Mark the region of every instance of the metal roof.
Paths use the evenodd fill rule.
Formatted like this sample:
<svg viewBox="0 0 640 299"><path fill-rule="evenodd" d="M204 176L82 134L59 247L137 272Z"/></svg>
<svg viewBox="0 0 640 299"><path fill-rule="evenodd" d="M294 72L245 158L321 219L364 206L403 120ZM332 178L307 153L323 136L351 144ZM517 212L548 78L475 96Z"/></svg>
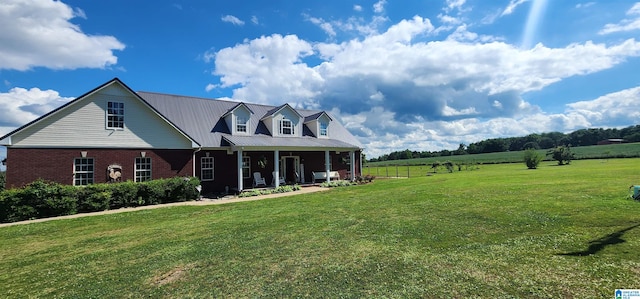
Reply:
<svg viewBox="0 0 640 299"><path fill-rule="evenodd" d="M293 109L304 119L310 116L314 116L326 113L332 120L329 125L329 138L316 138L303 123L302 137L272 137L260 118L266 115L271 115L287 105L273 106L246 103L242 103L253 112L249 120L247 130L250 135L232 135L222 116L240 104L237 102L148 92L137 92L138 95L169 120L205 148L214 148L229 145L251 147L328 148L337 149L357 149L362 148L361 143L341 124L327 112L314 110Z"/></svg>

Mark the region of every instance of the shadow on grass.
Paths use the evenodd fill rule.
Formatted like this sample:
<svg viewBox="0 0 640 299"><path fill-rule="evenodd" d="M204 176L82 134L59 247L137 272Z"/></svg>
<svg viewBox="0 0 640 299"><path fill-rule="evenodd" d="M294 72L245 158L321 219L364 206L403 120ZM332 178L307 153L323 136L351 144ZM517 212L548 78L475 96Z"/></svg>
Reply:
<svg viewBox="0 0 640 299"><path fill-rule="evenodd" d="M640 224L637 224L621 230L620 230L600 238L589 242L589 246L586 250L560 254L558 255L571 256L586 256L594 254L604 249L606 246L618 244L626 242L622 237L626 232L640 226Z"/></svg>

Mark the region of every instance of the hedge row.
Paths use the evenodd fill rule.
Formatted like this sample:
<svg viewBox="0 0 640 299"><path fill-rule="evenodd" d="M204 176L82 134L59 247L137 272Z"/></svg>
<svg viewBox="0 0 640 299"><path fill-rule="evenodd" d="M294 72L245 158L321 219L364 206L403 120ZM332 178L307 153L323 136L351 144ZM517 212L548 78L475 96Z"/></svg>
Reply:
<svg viewBox="0 0 640 299"><path fill-rule="evenodd" d="M95 184L82 187L77 187L40 180L34 182L22 188L5 190L0 192L0 222L13 222L25 220L108 210L122 208L194 200L199 197L199 192L196 188L200 183L197 178L189 178L177 177L169 179L160 179L142 183L137 183L129 181L120 183L106 184Z"/></svg>

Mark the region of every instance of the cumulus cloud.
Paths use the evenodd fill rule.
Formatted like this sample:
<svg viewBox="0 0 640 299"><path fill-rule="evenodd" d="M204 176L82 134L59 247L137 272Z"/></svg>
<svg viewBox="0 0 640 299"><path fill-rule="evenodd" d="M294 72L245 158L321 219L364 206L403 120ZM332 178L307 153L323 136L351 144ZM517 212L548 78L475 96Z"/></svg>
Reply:
<svg viewBox="0 0 640 299"><path fill-rule="evenodd" d="M38 88L27 89L18 87L14 87L6 93L0 93L0 127L14 128L23 125L60 106L73 99L72 98L62 97L55 90L42 90Z"/></svg>
<svg viewBox="0 0 640 299"><path fill-rule="evenodd" d="M306 20L321 28L327 35L331 37L335 37L336 36L336 32L333 27L333 26L330 22L326 21L322 18L312 17L306 14L303 14Z"/></svg>
<svg viewBox="0 0 640 299"><path fill-rule="evenodd" d="M363 9L361 5L354 5L353 8L354 11L358 11L359 12L363 10L361 9Z"/></svg>
<svg viewBox="0 0 640 299"><path fill-rule="evenodd" d="M0 2L0 54L0 69L8 69L24 71L36 67L44 67L54 69L103 68L117 64L117 58L113 51L125 49L125 45L112 36L100 35L90 35L83 32L78 25L71 23L72 18L88 18L82 9L74 9L59 1L43 0L29 1L7 0Z"/></svg>
<svg viewBox="0 0 640 299"><path fill-rule="evenodd" d="M246 23L233 15L226 15L220 18L224 22L230 23L237 26L242 26Z"/></svg>
<svg viewBox="0 0 640 299"><path fill-rule="evenodd" d="M604 118L616 116L613 111L603 116L587 112L592 109L579 102L569 106L563 114L546 114L537 106L522 99L522 94L538 90L569 77L586 75L608 69L623 62L630 57L640 56L640 42L630 39L613 44L588 42L571 44L560 48L552 48L539 44L531 49L525 49L488 37L469 32L464 24L457 26L448 39L437 41L425 40L437 31L429 19L416 16L392 25L382 32L373 32L360 38L341 42L308 42L294 35L277 35L265 36L207 54L215 64L214 73L221 81L210 88L232 88L234 99L277 105L287 102L295 106L329 110L364 143L370 156L405 148L432 150L457 147L459 143L467 143L498 136L519 136L534 132L563 131L601 124ZM595 111L611 110L602 103ZM590 106L606 101L596 99ZM606 97L620 99L620 94Z"/></svg>
<svg viewBox="0 0 640 299"><path fill-rule="evenodd" d="M624 19L617 23L610 23L605 25L604 28L599 31L599 34L603 35L608 34L619 32L624 32L629 31L640 30L640 2L636 2L625 14L629 17Z"/></svg>

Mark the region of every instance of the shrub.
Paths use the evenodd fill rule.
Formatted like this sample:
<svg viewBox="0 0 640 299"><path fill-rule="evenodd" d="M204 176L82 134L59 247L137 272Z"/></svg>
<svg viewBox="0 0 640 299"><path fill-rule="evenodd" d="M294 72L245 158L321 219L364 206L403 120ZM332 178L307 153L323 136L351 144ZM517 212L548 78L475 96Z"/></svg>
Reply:
<svg viewBox="0 0 640 299"><path fill-rule="evenodd" d="M139 206L144 204L144 200L138 198L138 189L139 185L137 183L130 181L112 184L111 183L112 197L109 206L110 209L116 209L126 207L132 207Z"/></svg>
<svg viewBox="0 0 640 299"><path fill-rule="evenodd" d="M141 183L135 183L131 181L111 184L95 184L81 187L77 187L39 180L32 183L22 188L0 191L0 222L12 222L31 219L74 214L78 212L93 212L119 208L179 201L184 201L198 199L199 193L196 188L200 183L197 178L179 178L157 180Z"/></svg>
<svg viewBox="0 0 640 299"><path fill-rule="evenodd" d="M356 183L354 183L348 180L336 180L328 182L324 182L320 185L323 187L337 187L350 186Z"/></svg>
<svg viewBox="0 0 640 299"><path fill-rule="evenodd" d="M37 180L24 187L22 195L22 203L35 208L36 212L35 218L42 218L65 215L69 215L77 213L77 206L76 193L77 191L75 187L42 180Z"/></svg>
<svg viewBox="0 0 640 299"><path fill-rule="evenodd" d="M3 191L6 187L6 172L2 171L0 171L0 191Z"/></svg>
<svg viewBox="0 0 640 299"><path fill-rule="evenodd" d="M536 169L543 158L536 150L532 149L526 149L524 153L524 161L528 169Z"/></svg>
<svg viewBox="0 0 640 299"><path fill-rule="evenodd" d="M548 151L547 155L551 156L554 160L558 161L558 165L570 164L571 160L575 159L575 155L571 151L570 146L566 145L568 146L562 145L564 146L559 146L555 148Z"/></svg>
<svg viewBox="0 0 640 299"><path fill-rule="evenodd" d="M78 213L94 212L103 211L109 209L112 198L112 185L104 184L96 184L92 185L88 185L84 187L78 189Z"/></svg>

